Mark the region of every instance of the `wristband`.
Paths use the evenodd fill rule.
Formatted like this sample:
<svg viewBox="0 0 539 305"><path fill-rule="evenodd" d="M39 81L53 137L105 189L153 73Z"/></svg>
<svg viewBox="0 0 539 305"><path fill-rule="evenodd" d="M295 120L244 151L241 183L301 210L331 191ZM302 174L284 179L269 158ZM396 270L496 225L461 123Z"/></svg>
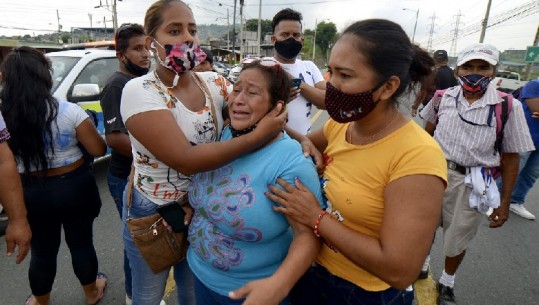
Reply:
<svg viewBox="0 0 539 305"><path fill-rule="evenodd" d="M320 223L323 217L328 214L326 211L322 210L318 216L313 227L313 232L316 237L320 237L319 230L318 231Z"/></svg>

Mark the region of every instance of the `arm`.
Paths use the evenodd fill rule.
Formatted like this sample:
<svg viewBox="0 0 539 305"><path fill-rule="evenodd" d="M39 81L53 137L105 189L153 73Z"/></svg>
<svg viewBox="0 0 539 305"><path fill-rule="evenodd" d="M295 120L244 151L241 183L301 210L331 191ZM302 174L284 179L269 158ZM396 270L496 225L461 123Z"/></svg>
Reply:
<svg viewBox="0 0 539 305"><path fill-rule="evenodd" d="M286 110L280 113L283 106L279 103L273 110L260 121L254 131L245 135L227 141L210 143L192 146L168 110L157 110L138 113L128 118L126 124L130 134L146 147L155 157L170 167L186 175L217 168L232 161L241 155L256 149L270 141L275 135L283 130L287 114Z"/></svg>
<svg viewBox="0 0 539 305"><path fill-rule="evenodd" d="M273 275L267 278L262 279L250 282L229 294L232 299L237 299L246 298L244 305L249 305L278 304L287 296L294 285L306 271L314 260L320 248L321 243L320 239L316 238L309 227L300 224L286 217L293 230L294 234L294 238L291 244L287 255L282 263Z"/></svg>
<svg viewBox="0 0 539 305"><path fill-rule="evenodd" d="M509 213L509 209L511 198L512 192L518 173L519 165L519 161L520 157L518 153L502 153L501 160L502 186L500 207L494 210L492 214L489 217L490 222L489 227L494 228L502 226L508 218Z"/></svg>
<svg viewBox="0 0 539 305"><path fill-rule="evenodd" d="M120 131L114 131L108 134L105 137L107 145L116 151L123 155L128 157L132 157L131 147L131 143L128 134L125 133Z"/></svg>
<svg viewBox="0 0 539 305"><path fill-rule="evenodd" d="M96 157L105 155L106 151L106 145L104 140L100 136L90 118L87 118L75 128L76 132L76 136L78 140L91 155Z"/></svg>
<svg viewBox="0 0 539 305"><path fill-rule="evenodd" d="M435 176L427 175L410 175L396 180L388 184L384 192L384 210L380 238L371 237L353 230L330 217L323 217L320 222L319 233L326 241L334 245L340 252L357 265L396 288L402 290L415 281L424 259L430 248L434 234L440 218L442 200L445 186L443 180ZM312 226L320 213L317 203L311 193L303 191L304 187L298 180L296 184L297 190L283 180L278 180L287 192L270 185L270 198L283 206L274 208L301 223L308 226Z"/></svg>
<svg viewBox="0 0 539 305"><path fill-rule="evenodd" d="M322 81L317 83L316 83L314 87L309 85L304 82L301 83L299 87L302 96L309 102L315 105L319 109L326 109L325 102L325 97L326 81Z"/></svg>
<svg viewBox="0 0 539 305"><path fill-rule="evenodd" d="M312 141L306 136L288 127L285 127L285 131L289 134L292 139L294 139L300 143L305 157L311 156L313 159L319 174L323 174L324 167L322 155L320 151L316 147Z"/></svg>
<svg viewBox="0 0 539 305"><path fill-rule="evenodd" d="M24 203L22 186L19 175L17 171L16 163L7 143L0 143L0 201L6 210L9 218L9 220L6 232L7 255L11 256L15 250L16 245L18 248L18 254L16 260L17 265L24 260L30 248L31 232L30 227L26 218L27 214L26 208Z"/></svg>
<svg viewBox="0 0 539 305"><path fill-rule="evenodd" d="M525 102L532 113L537 112L539 112L539 98L526 98L528 99L524 99L524 103Z"/></svg>
<svg viewBox="0 0 539 305"><path fill-rule="evenodd" d="M425 125L425 128L424 128L426 132L430 134L432 137L434 134L434 133L436 126L432 123L428 121L427 121Z"/></svg>

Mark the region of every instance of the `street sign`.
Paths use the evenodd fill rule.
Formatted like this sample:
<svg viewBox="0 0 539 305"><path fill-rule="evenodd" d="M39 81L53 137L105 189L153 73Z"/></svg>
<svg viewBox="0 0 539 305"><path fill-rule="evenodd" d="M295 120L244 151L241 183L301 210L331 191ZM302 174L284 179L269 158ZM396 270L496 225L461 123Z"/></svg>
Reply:
<svg viewBox="0 0 539 305"><path fill-rule="evenodd" d="M527 50L525 57L525 61L528 62L539 62L539 46L529 46L528 45Z"/></svg>

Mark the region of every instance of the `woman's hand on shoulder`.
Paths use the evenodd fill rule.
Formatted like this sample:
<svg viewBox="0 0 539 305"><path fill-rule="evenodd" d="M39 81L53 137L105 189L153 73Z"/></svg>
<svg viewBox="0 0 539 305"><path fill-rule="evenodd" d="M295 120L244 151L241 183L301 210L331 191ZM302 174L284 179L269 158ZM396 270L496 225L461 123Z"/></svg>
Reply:
<svg viewBox="0 0 539 305"><path fill-rule="evenodd" d="M296 177L295 186L278 177L277 182L283 189L279 188L274 185L268 185L270 192L266 192L266 196L278 204L279 206L272 207L274 210L284 214L293 220L308 227L312 227L318 216L321 210L318 201L311 191Z"/></svg>

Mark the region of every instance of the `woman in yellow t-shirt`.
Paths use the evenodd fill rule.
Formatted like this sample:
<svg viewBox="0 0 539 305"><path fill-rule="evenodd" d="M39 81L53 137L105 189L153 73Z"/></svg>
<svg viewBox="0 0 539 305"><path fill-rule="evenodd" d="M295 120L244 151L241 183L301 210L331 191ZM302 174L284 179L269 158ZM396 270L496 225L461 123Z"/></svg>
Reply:
<svg viewBox="0 0 539 305"><path fill-rule="evenodd" d="M329 209L322 211L311 193L297 179L295 186L279 181L285 190L272 185L267 195L281 205L276 210L301 223L313 227L313 233L325 242L316 260L295 288L292 297L293 304L412 304L413 292L408 288L417 277L429 249L440 218L442 199L447 177L446 161L437 143L416 124L398 111L397 99L406 89L418 84L425 89L434 63L427 52L412 44L400 25L387 20L374 19L356 22L346 29L333 48L328 66L331 74L326 93L326 107L331 118L322 129L307 135L324 155L326 167L323 176L323 189Z"/></svg>

